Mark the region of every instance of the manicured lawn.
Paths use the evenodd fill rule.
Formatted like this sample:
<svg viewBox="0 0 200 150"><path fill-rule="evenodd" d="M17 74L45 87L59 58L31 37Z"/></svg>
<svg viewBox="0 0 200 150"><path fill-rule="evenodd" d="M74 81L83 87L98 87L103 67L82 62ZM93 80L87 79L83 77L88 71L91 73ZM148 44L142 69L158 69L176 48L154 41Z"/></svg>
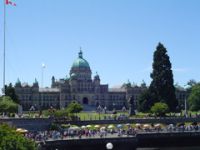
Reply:
<svg viewBox="0 0 200 150"><path fill-rule="evenodd" d="M80 112L82 113L78 113L77 116L79 116L81 120L100 120L104 119L104 116L108 116L108 114L103 114L99 113L101 114L94 112Z"/></svg>
<svg viewBox="0 0 200 150"><path fill-rule="evenodd" d="M118 112L117 114L105 113L107 114L102 113L92 112L80 112L82 113L78 113L77 116L79 116L81 120L102 120L106 118L108 119L109 117L112 118L116 116L119 116L119 114L126 114L127 116L127 112Z"/></svg>
<svg viewBox="0 0 200 150"><path fill-rule="evenodd" d="M106 118L107 119L113 119L121 114L126 114L124 115L128 116L128 112L122 112L118 111L117 114L112 114L112 112L109 112L105 114L104 113L100 113L100 114L96 112L92 111L94 112L83 112L76 114L81 120L100 120L98 119L102 120ZM39 112L35 111L36 112L32 112L26 111L28 112L24 112L24 117L28 118L32 118L39 117ZM131 118L148 118L150 114L151 113L145 113L139 112L135 115L130 117ZM199 115L200 115L200 112L194 112L188 111L188 116L190 116L190 115L194 117L194 116ZM43 119L48 117L47 112L47 110L44 110L42 114ZM181 116L183 117L184 116L184 112L183 110L181 114L180 113L176 113L175 116L180 117ZM172 112L171 115L170 114L170 113L165 114L168 116L173 116L175 115Z"/></svg>
<svg viewBox="0 0 200 150"><path fill-rule="evenodd" d="M128 114L127 112L117 112L117 114L112 114L111 112L105 113L107 114L103 113L99 113L92 111L94 112L82 112L75 114L76 116L80 117L81 120L100 120L98 119L102 120L106 118L108 119L109 117L113 117L112 118L116 116L119 116L121 114L129 115ZM26 116L26 118L34 118L39 116L39 112L35 111L36 112L30 112L28 111L24 113L24 116ZM48 110L44 110L42 113L42 117L45 118L47 118L49 114L48 115Z"/></svg>

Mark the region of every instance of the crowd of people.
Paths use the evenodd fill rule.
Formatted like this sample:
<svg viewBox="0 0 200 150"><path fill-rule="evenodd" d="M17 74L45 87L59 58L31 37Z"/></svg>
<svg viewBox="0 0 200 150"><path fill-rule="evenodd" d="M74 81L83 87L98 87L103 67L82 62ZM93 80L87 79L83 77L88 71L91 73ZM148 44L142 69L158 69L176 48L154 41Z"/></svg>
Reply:
<svg viewBox="0 0 200 150"><path fill-rule="evenodd" d="M46 131L28 132L24 134L27 138L33 139L35 141L40 141L53 140L57 140L61 139L63 140L70 139L93 138L98 138L115 137L119 137L127 135L131 135L135 134L133 128L127 129L128 130L123 129L119 129L117 130L113 129L109 129L109 130L105 128L95 130L93 129L82 129L78 130L78 128L76 129L67 129L62 131L56 130Z"/></svg>
<svg viewBox="0 0 200 150"><path fill-rule="evenodd" d="M187 124L187 125L183 123L177 125L169 124L169 125L153 124L135 124L134 126L129 124L123 125L118 125L118 127L113 125L105 126L100 126L97 128L88 128L85 126L80 127L74 126L68 127L70 128L56 130L28 132L24 134L27 138L33 139L35 141L57 140L77 139L86 138L105 138L120 137L135 136L138 134L147 133L151 133L156 132L154 133L163 132L198 132L200 131L200 127L197 123Z"/></svg>

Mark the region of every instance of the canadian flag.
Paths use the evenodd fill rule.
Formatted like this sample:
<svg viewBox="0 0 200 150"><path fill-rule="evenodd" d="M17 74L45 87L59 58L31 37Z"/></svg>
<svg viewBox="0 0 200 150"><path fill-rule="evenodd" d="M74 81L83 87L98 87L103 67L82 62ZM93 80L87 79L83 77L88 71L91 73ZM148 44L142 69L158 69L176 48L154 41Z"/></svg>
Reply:
<svg viewBox="0 0 200 150"><path fill-rule="evenodd" d="M16 3L15 3L10 0L5 0L5 4L7 5L11 4L9 5L16 6Z"/></svg>

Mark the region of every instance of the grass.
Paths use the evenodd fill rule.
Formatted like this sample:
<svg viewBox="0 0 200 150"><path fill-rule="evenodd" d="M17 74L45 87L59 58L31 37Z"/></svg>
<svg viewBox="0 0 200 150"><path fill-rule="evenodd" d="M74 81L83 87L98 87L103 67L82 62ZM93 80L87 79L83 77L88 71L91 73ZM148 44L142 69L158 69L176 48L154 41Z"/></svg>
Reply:
<svg viewBox="0 0 200 150"><path fill-rule="evenodd" d="M98 113L93 111L91 112L82 112L75 114L76 116L80 117L81 120L102 120L104 119L113 116L111 117L118 116L120 114L124 114L128 115L128 113L126 112L122 112L120 111L116 113L118 114L112 114L111 112L105 113L107 114L102 113ZM24 116L26 116L26 118L32 118L37 117L39 116L39 112L35 111L36 112L33 112L28 111L24 113ZM47 118L49 115L48 110L43 110L42 112L42 116L43 118Z"/></svg>
<svg viewBox="0 0 200 150"><path fill-rule="evenodd" d="M107 114L101 113L100 114L94 111L90 112L81 112L75 115L77 115L82 120L102 120L106 118L108 118L112 116L112 117L119 116L119 114L124 114L128 116L128 112L126 112L118 111L117 114L112 114L111 112L105 113ZM130 117L131 118L148 118L150 113L145 113L139 112L135 115ZM24 115L27 117L25 118L32 118L37 117L39 116L39 112L32 112L27 111ZM44 118L48 117L48 115L47 110L44 110L42 114L43 119ZM191 114L193 116L195 116L197 113L200 114L200 112L194 112L188 111L188 115ZM170 116L170 113L165 114L168 116ZM182 111L182 116L184 115L184 111ZM177 112L175 115L178 116L179 116Z"/></svg>
<svg viewBox="0 0 200 150"><path fill-rule="evenodd" d="M108 113L104 114L105 113L90 112L80 112L82 113L78 113L77 116L80 117L81 120L103 120L104 119L112 116L113 117L118 116L120 114L128 114L125 112L119 112L116 114L112 114Z"/></svg>

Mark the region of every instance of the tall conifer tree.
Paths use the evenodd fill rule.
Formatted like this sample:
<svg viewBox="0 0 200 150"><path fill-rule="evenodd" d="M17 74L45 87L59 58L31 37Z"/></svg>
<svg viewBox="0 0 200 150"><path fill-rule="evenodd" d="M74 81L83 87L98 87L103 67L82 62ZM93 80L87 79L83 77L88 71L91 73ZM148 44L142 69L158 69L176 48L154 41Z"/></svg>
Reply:
<svg viewBox="0 0 200 150"><path fill-rule="evenodd" d="M149 90L151 97L151 104L155 103L156 102L163 102L167 104L169 108L170 111L175 111L178 104L178 102L175 95L175 89L174 84L173 75L171 67L170 59L167 53L167 51L165 47L160 43L159 43L154 53L153 64L153 71L151 74L152 81L150 85Z"/></svg>
<svg viewBox="0 0 200 150"><path fill-rule="evenodd" d="M15 103L19 104L19 100L18 97L15 92L15 88L13 87L11 83L10 82L9 86L5 85L5 95L10 97Z"/></svg>

